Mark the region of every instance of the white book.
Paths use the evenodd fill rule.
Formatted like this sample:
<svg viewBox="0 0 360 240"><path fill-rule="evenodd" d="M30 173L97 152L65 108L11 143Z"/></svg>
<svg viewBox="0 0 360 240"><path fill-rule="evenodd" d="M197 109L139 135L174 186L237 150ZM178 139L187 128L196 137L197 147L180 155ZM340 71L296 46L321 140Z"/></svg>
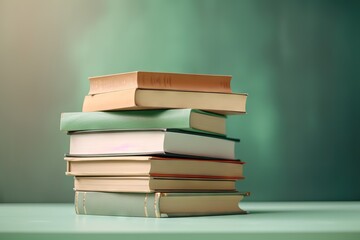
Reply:
<svg viewBox="0 0 360 240"><path fill-rule="evenodd" d="M176 155L223 159L235 159L235 144L240 140L211 135L199 134L187 132L173 131L161 129L163 130L114 131L104 132L93 131L85 132L76 132L70 133L70 150L68 155L73 156L78 156L129 155Z"/></svg>

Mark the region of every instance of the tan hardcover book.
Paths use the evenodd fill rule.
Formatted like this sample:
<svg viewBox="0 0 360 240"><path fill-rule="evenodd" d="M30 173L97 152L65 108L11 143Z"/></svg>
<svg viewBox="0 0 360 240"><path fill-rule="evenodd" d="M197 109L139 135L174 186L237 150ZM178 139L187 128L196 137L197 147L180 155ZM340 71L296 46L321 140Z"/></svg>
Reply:
<svg viewBox="0 0 360 240"><path fill-rule="evenodd" d="M138 71L134 72L130 72L101 76L89 77L90 85L89 95L90 95L134 88L155 89L181 90L188 91L220 92L229 93L231 92L230 82L231 80L231 76L225 75L194 74L171 73L161 72L153 72Z"/></svg>
<svg viewBox="0 0 360 240"><path fill-rule="evenodd" d="M75 210L77 214L88 215L122 216L137 217L166 217L189 216L212 215L235 214L242 214L247 213L239 207L241 201L244 197L249 195L249 193L229 192L183 193L170 192L140 193L124 193L102 192L97 192L75 191Z"/></svg>
<svg viewBox="0 0 360 240"><path fill-rule="evenodd" d="M74 190L79 191L90 191L113 192L152 192L159 191L182 192L194 192L225 191L235 191L235 180L199 179L164 178L146 177L75 177L74 184Z"/></svg>
<svg viewBox="0 0 360 240"><path fill-rule="evenodd" d="M131 176L162 177L185 178L202 178L225 179L243 179L243 162L236 160L226 160L222 159L216 160L177 158L169 158L150 156L125 156L123 157L118 156L114 157L66 157L67 165L67 175L78 176Z"/></svg>
<svg viewBox="0 0 360 240"><path fill-rule="evenodd" d="M84 100L83 107L83 112L120 110L161 109L167 108L171 109L186 108L198 109L223 114L238 114L246 112L246 104L247 94L225 93L194 92L186 91L159 90L141 89L127 89L129 90L117 91L94 95L87 95Z"/></svg>

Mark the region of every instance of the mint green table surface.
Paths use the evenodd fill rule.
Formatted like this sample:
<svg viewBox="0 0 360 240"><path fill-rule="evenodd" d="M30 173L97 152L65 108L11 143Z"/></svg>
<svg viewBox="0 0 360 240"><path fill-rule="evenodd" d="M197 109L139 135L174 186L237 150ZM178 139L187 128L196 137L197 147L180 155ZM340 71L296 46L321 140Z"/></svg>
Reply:
<svg viewBox="0 0 360 240"><path fill-rule="evenodd" d="M166 239L170 240L201 239L215 240L236 239L326 239L355 239L360 240L360 202L290 202L258 203L243 202L240 206L251 213L247 215L213 216L209 217L189 217L161 219L100 216L87 216L75 215L73 204L0 204L0 240L15 239L98 239L102 240L111 239Z"/></svg>

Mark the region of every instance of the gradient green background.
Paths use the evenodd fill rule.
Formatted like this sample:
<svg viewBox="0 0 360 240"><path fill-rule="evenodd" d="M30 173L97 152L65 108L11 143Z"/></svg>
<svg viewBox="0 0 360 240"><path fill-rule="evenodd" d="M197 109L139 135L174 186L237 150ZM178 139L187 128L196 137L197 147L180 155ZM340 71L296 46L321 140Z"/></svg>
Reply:
<svg viewBox="0 0 360 240"><path fill-rule="evenodd" d="M226 0L212 1L187 0L179 1L8 1L0 0L0 128L0 202L73 202L72 178L64 176L65 166L63 155L68 149L68 136L59 131L60 112L80 111L83 99L88 90L87 77L91 76L138 70L222 74L233 74L232 88L235 92L249 92L248 115L228 118L228 130L233 137L240 137L242 141L237 150L238 156L246 162L245 171L247 179L239 183L238 189L252 191L252 196L246 201L280 200L360 200L359 87L360 74L359 1L269 1L265 0L233 1Z"/></svg>

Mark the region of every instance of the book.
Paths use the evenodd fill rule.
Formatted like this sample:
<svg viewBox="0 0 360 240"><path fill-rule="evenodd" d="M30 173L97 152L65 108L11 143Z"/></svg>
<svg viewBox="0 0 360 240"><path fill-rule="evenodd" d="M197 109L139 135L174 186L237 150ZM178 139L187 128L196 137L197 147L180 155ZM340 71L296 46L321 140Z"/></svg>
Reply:
<svg viewBox="0 0 360 240"><path fill-rule="evenodd" d="M235 143L240 140L214 135L203 134L183 131L177 131L173 129L163 130L155 130L111 131L103 132L99 131L79 132L70 132L70 143L69 156L88 156L121 155L177 155L193 157L202 157L224 159L231 159L235 160Z"/></svg>
<svg viewBox="0 0 360 240"><path fill-rule="evenodd" d="M122 90L133 88L156 89L180 90L191 91L221 92L231 93L230 81L232 77L225 75L195 74L172 73L162 72L156 72L134 71L136 72L131 72L100 76L89 77L90 84L89 95Z"/></svg>
<svg viewBox="0 0 360 240"><path fill-rule="evenodd" d="M196 216L206 215L243 214L248 213L240 208L240 201L250 193L242 193L238 192L230 193L171 193L167 192L145 193L117 193L91 192L75 191L75 210L77 214L86 215L99 215L137 217L154 217L152 218L167 217Z"/></svg>
<svg viewBox="0 0 360 240"><path fill-rule="evenodd" d="M162 90L140 89L127 89L129 90L116 91L105 93L85 96L83 104L83 112L103 111L124 110L160 109L188 108L197 109L224 114L240 114L246 112L246 103L247 95L238 93L220 93L200 92L182 91Z"/></svg>
<svg viewBox="0 0 360 240"><path fill-rule="evenodd" d="M225 135L226 133L226 117L223 115L215 114L192 109L174 109L170 110L150 110L128 111L98 112L83 112L61 113L60 130L65 131L108 130L122 129L124 130L139 129L152 129L173 128L191 131L200 131Z"/></svg>
<svg viewBox="0 0 360 240"><path fill-rule="evenodd" d="M201 178L224 179L243 179L243 162L236 160L225 160L221 159L217 160L195 159L167 158L152 156L127 156L125 157L66 157L67 165L66 175L79 176L135 176L158 177L189 178Z"/></svg>
<svg viewBox="0 0 360 240"><path fill-rule="evenodd" d="M76 176L74 179L74 190L79 191L89 191L112 192L154 192L158 191L181 192L194 192L225 191L235 191L235 180L203 179L177 178L166 178L144 177L94 177Z"/></svg>

